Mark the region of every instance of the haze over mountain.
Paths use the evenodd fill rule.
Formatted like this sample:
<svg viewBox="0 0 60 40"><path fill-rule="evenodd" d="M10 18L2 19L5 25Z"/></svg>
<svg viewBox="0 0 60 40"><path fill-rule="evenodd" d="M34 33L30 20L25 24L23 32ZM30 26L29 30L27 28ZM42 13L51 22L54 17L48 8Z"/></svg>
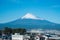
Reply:
<svg viewBox="0 0 60 40"><path fill-rule="evenodd" d="M6 23L2 24L0 24L0 29L4 28L5 27L18 28L19 28L32 29L55 29L60 30L60 24L57 24L46 20L42 18L40 18L32 14L28 13L27 14L23 16L19 19Z"/></svg>

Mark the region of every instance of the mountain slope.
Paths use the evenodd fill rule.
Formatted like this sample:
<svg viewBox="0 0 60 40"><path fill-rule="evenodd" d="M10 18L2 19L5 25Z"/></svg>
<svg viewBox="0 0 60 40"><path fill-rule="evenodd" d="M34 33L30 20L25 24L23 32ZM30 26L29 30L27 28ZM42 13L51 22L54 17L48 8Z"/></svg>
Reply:
<svg viewBox="0 0 60 40"><path fill-rule="evenodd" d="M40 28L44 29L60 29L59 26L60 28L60 25L58 24L53 23L46 20L39 20L27 19L19 19L8 23L6 23L3 25L8 27L15 28L20 28L33 29L42 29Z"/></svg>
<svg viewBox="0 0 60 40"><path fill-rule="evenodd" d="M42 20L42 19L35 16L31 14L28 14L19 19L9 22L4 24L0 24L0 28L8 27L15 28L19 28L32 29L55 29L60 30L60 24L55 24L57 23L50 22L46 20ZM30 16L29 17L29 15L30 15Z"/></svg>

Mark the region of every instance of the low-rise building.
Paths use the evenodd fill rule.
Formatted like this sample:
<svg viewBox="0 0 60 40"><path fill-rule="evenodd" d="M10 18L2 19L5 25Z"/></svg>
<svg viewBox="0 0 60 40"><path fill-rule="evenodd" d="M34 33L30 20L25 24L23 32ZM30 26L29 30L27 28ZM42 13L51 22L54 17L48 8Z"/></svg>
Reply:
<svg viewBox="0 0 60 40"><path fill-rule="evenodd" d="M18 34L20 33L14 33L16 34L12 35L12 40L23 40L23 35Z"/></svg>

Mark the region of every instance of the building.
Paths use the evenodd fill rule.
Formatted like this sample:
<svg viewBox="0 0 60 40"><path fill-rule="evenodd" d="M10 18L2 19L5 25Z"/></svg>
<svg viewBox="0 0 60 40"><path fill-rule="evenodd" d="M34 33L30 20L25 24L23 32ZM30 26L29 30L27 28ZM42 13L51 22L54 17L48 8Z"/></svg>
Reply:
<svg viewBox="0 0 60 40"><path fill-rule="evenodd" d="M12 36L12 40L60 40L60 36L56 34L54 34L55 32L50 33L51 31L48 32L47 30L47 33L43 31L36 30L32 30L25 33L27 34L24 35L20 35L20 33L16 33L13 35ZM52 35L52 33L53 33L53 34Z"/></svg>
<svg viewBox="0 0 60 40"><path fill-rule="evenodd" d="M60 36L54 35L51 37L49 37L49 40L60 40Z"/></svg>
<svg viewBox="0 0 60 40"><path fill-rule="evenodd" d="M16 34L12 35L12 40L23 40L23 35L18 34L20 33L14 33Z"/></svg>
<svg viewBox="0 0 60 40"><path fill-rule="evenodd" d="M24 40L30 40L30 36L28 35L24 35Z"/></svg>

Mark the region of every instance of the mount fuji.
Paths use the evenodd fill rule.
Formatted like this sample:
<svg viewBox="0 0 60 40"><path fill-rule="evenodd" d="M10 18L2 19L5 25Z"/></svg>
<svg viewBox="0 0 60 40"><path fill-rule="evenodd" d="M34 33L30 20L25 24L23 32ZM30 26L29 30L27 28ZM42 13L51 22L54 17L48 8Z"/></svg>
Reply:
<svg viewBox="0 0 60 40"><path fill-rule="evenodd" d="M38 17L32 14L28 13L22 17L20 18L25 19L31 19L40 20L44 20L42 18L38 18Z"/></svg>
<svg viewBox="0 0 60 40"><path fill-rule="evenodd" d="M27 14L16 20L6 23L0 24L0 29L4 28L5 27L18 28L19 28L32 29L53 29L60 30L60 24L54 23L46 20L42 18L40 18L32 14L28 13Z"/></svg>

